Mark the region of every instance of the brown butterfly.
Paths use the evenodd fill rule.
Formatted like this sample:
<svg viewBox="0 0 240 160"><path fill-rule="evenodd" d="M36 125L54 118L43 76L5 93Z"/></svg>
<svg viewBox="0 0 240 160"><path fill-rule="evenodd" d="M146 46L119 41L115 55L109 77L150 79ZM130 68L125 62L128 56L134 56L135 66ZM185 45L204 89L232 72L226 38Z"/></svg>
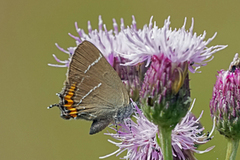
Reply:
<svg viewBox="0 0 240 160"><path fill-rule="evenodd" d="M90 129L90 134L94 134L102 130L106 127L112 122L117 123L122 123L124 119L130 116L133 112L133 106L130 102L128 93L125 87L117 73L108 62L100 51L91 43L87 41L83 41L76 49L70 60L69 67L67 72L67 76L64 87L61 92L57 94L59 96L60 100L59 104L54 104L49 106L48 109L56 106L60 109L61 113L61 117L65 119L72 119L70 118L79 119L77 118L88 120L93 122Z"/></svg>

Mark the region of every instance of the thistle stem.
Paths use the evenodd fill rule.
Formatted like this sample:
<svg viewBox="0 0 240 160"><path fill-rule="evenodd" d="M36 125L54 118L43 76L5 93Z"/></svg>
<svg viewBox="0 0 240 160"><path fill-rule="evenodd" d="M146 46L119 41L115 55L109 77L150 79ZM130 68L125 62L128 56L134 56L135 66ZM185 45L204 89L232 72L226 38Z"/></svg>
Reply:
<svg viewBox="0 0 240 160"><path fill-rule="evenodd" d="M239 139L229 139L231 138L228 139L227 150L226 159L224 160L235 160L238 148L239 143Z"/></svg>
<svg viewBox="0 0 240 160"><path fill-rule="evenodd" d="M166 129L167 128L163 128L159 126L158 125L159 134L159 138L156 134L158 144L160 147L162 152L163 158L163 160L173 160L172 150L171 137L172 130L168 128Z"/></svg>

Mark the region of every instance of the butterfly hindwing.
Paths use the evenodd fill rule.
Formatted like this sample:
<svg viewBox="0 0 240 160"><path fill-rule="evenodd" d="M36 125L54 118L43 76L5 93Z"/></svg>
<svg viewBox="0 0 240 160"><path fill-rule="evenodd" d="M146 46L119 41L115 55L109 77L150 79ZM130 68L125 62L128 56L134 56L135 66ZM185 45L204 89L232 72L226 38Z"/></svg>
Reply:
<svg viewBox="0 0 240 160"><path fill-rule="evenodd" d="M67 73L67 79L64 87L62 91L59 95L60 99L60 103L57 105L60 109L62 113L62 117L66 119L73 118L79 118L87 120L92 120L93 122L90 131L90 135L98 132L105 128L110 122L115 121L121 121L124 117L123 111L127 113L126 117L132 113L132 108L129 104L129 98L128 93L117 73L107 61L100 51L91 43L87 41L83 41L76 49L70 60L69 67Z"/></svg>

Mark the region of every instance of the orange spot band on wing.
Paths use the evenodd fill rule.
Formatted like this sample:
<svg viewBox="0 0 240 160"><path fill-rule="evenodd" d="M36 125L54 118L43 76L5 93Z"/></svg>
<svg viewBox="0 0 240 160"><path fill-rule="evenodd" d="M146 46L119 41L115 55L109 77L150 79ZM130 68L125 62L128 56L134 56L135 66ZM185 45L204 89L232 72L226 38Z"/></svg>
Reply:
<svg viewBox="0 0 240 160"><path fill-rule="evenodd" d="M69 90L71 92L73 92L74 91L76 87L75 88L75 84L73 84Z"/></svg>
<svg viewBox="0 0 240 160"><path fill-rule="evenodd" d="M70 87L69 92L73 92L74 91L74 87L73 89L71 88Z"/></svg>
<svg viewBox="0 0 240 160"><path fill-rule="evenodd" d="M65 100L69 100L73 97L72 96L68 94L68 96L67 94L64 98Z"/></svg>
<svg viewBox="0 0 240 160"><path fill-rule="evenodd" d="M68 107L67 110L72 111L76 111L76 108Z"/></svg>
<svg viewBox="0 0 240 160"><path fill-rule="evenodd" d="M64 107L68 108L72 106L72 104L65 104Z"/></svg>
<svg viewBox="0 0 240 160"><path fill-rule="evenodd" d="M68 103L66 104L71 104L72 105L74 103L73 100L69 99L68 101L67 99Z"/></svg>
<svg viewBox="0 0 240 160"><path fill-rule="evenodd" d="M72 96L75 94L72 92L68 92L67 96L73 97Z"/></svg>
<svg viewBox="0 0 240 160"><path fill-rule="evenodd" d="M70 88L68 93L64 98L65 102L66 100L67 102L64 106L64 107L68 107L66 108L73 106L71 105L75 102L72 100L72 98L74 94L75 93L73 93L76 87L75 88L75 84L73 84Z"/></svg>
<svg viewBox="0 0 240 160"><path fill-rule="evenodd" d="M75 115L79 112L75 111L73 111L68 114L73 115L75 114Z"/></svg>

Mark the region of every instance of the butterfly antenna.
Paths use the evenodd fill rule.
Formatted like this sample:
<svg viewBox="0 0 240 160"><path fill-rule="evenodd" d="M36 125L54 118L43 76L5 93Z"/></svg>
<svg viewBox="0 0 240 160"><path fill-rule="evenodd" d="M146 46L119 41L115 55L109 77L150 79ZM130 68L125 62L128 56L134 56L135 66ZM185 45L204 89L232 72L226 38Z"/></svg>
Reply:
<svg viewBox="0 0 240 160"><path fill-rule="evenodd" d="M48 109L52 108L56 106L59 107L59 104L52 104L54 105L50 105L50 106L46 108ZM61 99L63 99L63 98L62 94L58 93L55 94Z"/></svg>

